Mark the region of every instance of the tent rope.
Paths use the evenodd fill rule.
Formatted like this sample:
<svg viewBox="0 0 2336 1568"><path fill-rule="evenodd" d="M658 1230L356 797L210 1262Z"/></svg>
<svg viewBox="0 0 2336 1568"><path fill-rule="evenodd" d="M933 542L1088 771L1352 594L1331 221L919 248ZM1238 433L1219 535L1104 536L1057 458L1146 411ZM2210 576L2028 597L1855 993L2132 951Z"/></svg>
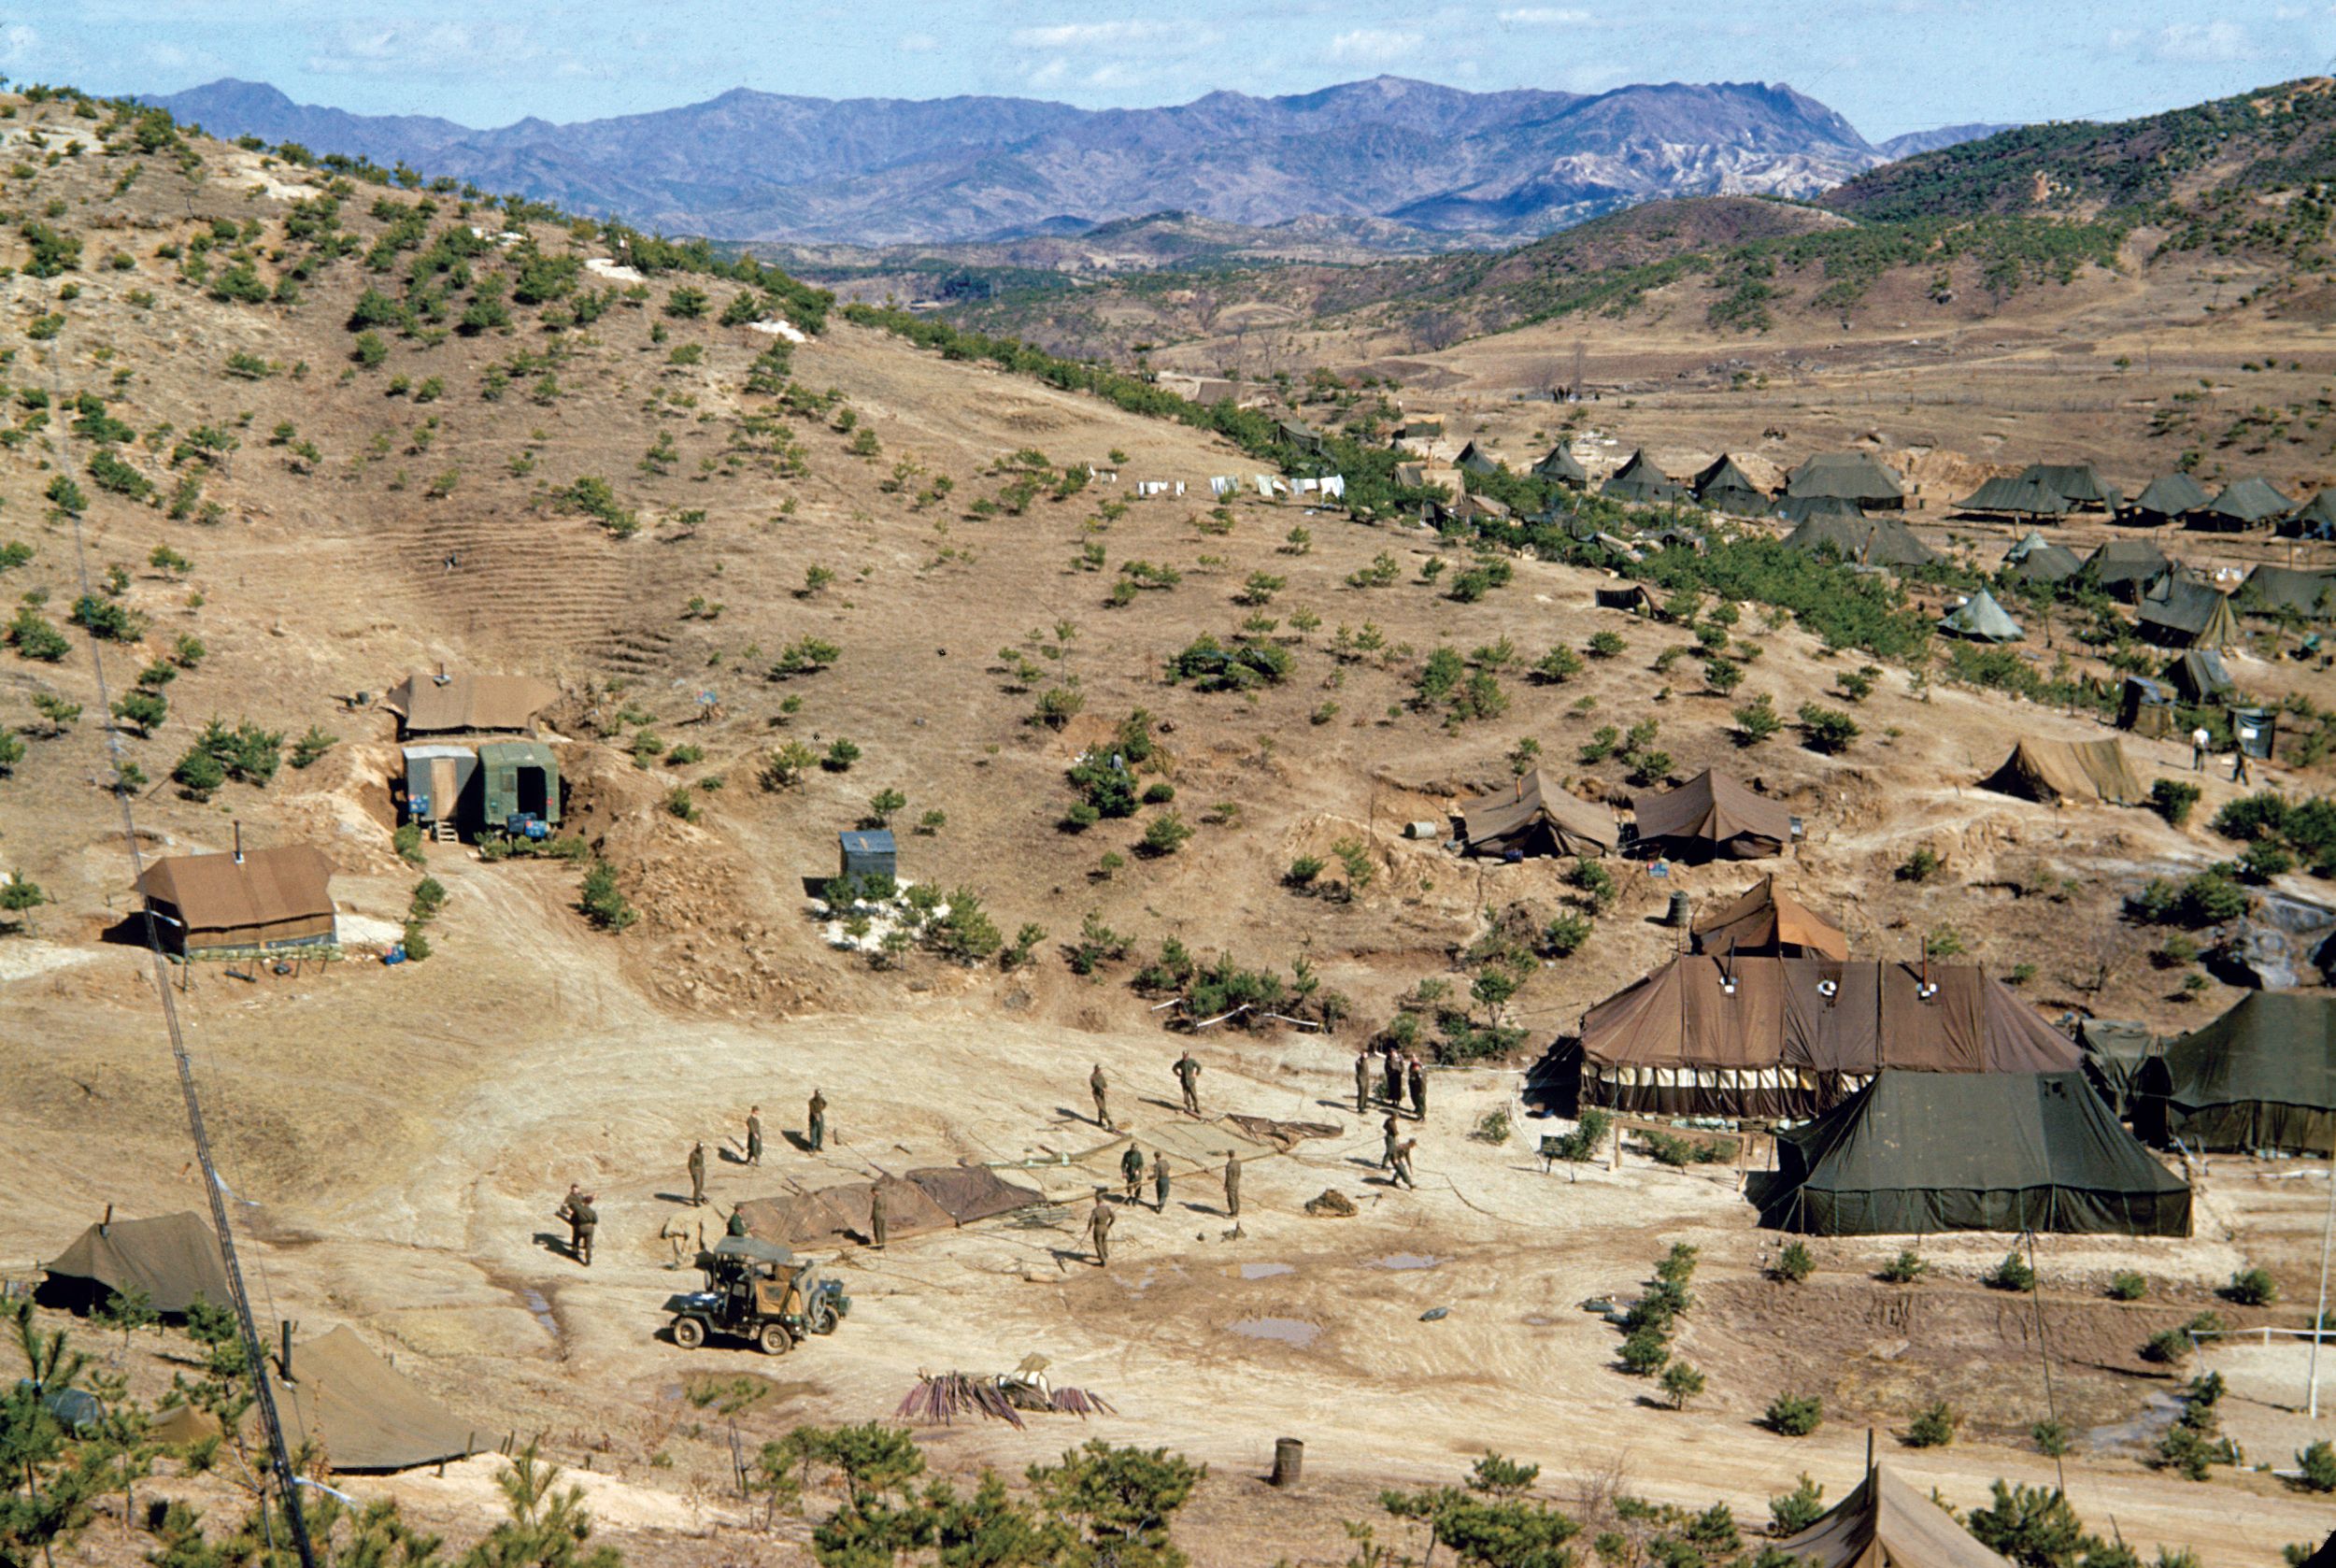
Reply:
<svg viewBox="0 0 2336 1568"><path fill-rule="evenodd" d="M270 1450L270 1461L286 1522L304 1568L317 1567L276 1402L265 1372L266 1351L258 1335L220 1177L210 1146L191 1059L172 993L157 921L150 908L142 919L156 989L222 1259L230 1294ZM144 864L130 792L120 783L125 757L119 729L108 724L103 730L113 777L108 785L119 804L123 838L135 886L143 877ZM83 598L94 597L81 516L70 511L78 582ZM100 638L92 634L88 643L102 716L111 713L111 704ZM54 426L61 472L71 475L70 421L60 417ZM51 406L62 414L64 407L56 349L49 359Z"/></svg>

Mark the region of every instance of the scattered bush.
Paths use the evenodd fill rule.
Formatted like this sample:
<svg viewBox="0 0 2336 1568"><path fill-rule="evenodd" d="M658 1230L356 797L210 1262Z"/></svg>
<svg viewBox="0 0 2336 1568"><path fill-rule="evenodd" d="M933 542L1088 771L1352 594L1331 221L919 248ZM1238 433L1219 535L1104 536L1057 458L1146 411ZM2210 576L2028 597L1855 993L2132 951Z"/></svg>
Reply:
<svg viewBox="0 0 2336 1568"><path fill-rule="evenodd" d="M2189 819L2201 792L2200 787L2186 782L2160 778L2154 781L2151 790L2151 805L2172 827L2182 828Z"/></svg>
<svg viewBox="0 0 2336 1568"><path fill-rule="evenodd" d="M1992 1272L1982 1281L1990 1288L2005 1290L2023 1292L2032 1290L2036 1284L2036 1275L2016 1249L2009 1252Z"/></svg>
<svg viewBox="0 0 2336 1568"><path fill-rule="evenodd" d="M2114 1275L2105 1292L2114 1300L2128 1302L2142 1300L2146 1294L2148 1287L2145 1276L2136 1271L2119 1271Z"/></svg>
<svg viewBox="0 0 2336 1568"><path fill-rule="evenodd" d="M1810 1435L1821 1423L1824 1411L1820 1397L1780 1394L1772 1401L1763 1416L1763 1422L1770 1430L1783 1435L1797 1437Z"/></svg>
<svg viewBox="0 0 2336 1568"><path fill-rule="evenodd" d="M1804 703L1798 711L1804 734L1804 742L1809 749L1827 755L1836 755L1846 751L1862 732L1848 713L1814 703Z"/></svg>
<svg viewBox="0 0 2336 1568"><path fill-rule="evenodd" d="M1823 1489L1804 1473L1799 1476L1798 1485L1792 1492L1771 1497L1771 1533L1779 1537L1798 1534L1816 1522L1826 1511L1823 1502Z"/></svg>
<svg viewBox="0 0 2336 1568"><path fill-rule="evenodd" d="M2240 1304L2253 1306L2272 1305L2277 1299L2278 1293L2276 1283L2268 1272L2258 1266L2252 1266L2235 1274L2220 1293L2227 1299Z"/></svg>
<svg viewBox="0 0 2336 1568"><path fill-rule="evenodd" d="M1815 1270L1815 1259L1803 1243L1795 1240L1785 1247L1778 1255L1771 1270L1773 1276L1782 1281L1797 1284L1804 1282Z"/></svg>
<svg viewBox="0 0 2336 1568"><path fill-rule="evenodd" d="M1625 1369L1635 1375L1649 1376L1659 1370L1671 1360L1671 1353L1666 1335L1659 1329L1650 1324L1632 1331L1626 1336L1618 1355Z"/></svg>
<svg viewBox="0 0 2336 1568"><path fill-rule="evenodd" d="M1685 1361L1675 1360L1664 1367L1659 1384L1676 1410L1684 1410L1690 1399L1702 1393L1706 1386L1706 1376Z"/></svg>
<svg viewBox="0 0 2336 1568"><path fill-rule="evenodd" d="M596 861L586 873L580 891L579 908L596 928L611 932L620 932L635 922L638 915L620 890L616 869L605 861Z"/></svg>
<svg viewBox="0 0 2336 1568"><path fill-rule="evenodd" d="M2035 1422L2030 1429L2030 1435L2040 1453L2051 1458L2058 1458L2069 1452L2072 1442L2072 1433L2066 1424L2056 1419L2046 1418Z"/></svg>
<svg viewBox="0 0 2336 1568"><path fill-rule="evenodd" d="M1927 1263L1912 1249L1902 1251L1880 1270L1879 1277L1886 1282L1897 1284L1909 1284L1917 1280L1927 1270Z"/></svg>
<svg viewBox="0 0 2336 1568"><path fill-rule="evenodd" d="M1905 1440L1910 1447L1944 1447L1953 1443L1961 1418L1944 1401L1937 1401L1918 1412L1910 1424Z"/></svg>
<svg viewBox="0 0 2336 1568"><path fill-rule="evenodd" d="M2309 1490L2324 1493L2336 1491L2336 1450L2328 1440L2317 1440L2295 1455L2300 1474L2298 1484Z"/></svg>

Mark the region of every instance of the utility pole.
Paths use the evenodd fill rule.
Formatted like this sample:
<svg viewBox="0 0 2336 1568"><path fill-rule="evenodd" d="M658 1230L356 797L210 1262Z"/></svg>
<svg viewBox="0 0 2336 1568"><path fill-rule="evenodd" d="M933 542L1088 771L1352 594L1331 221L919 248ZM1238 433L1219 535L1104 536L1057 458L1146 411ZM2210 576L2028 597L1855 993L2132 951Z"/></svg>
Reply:
<svg viewBox="0 0 2336 1568"><path fill-rule="evenodd" d="M2309 1418L2317 1418L2317 1363L2322 1334L2326 1329L2331 1235L2336 1235L2336 1142L2332 1142L2329 1170L2329 1204L2324 1226L2317 1304L2314 1324L2308 1373L2307 1407Z"/></svg>

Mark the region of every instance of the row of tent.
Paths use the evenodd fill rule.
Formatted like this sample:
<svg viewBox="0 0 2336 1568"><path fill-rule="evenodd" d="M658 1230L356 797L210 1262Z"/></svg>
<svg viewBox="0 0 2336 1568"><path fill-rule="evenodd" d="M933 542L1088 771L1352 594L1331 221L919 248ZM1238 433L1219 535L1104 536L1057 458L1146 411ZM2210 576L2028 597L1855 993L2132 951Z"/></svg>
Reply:
<svg viewBox="0 0 2336 1568"><path fill-rule="evenodd" d="M1728 777L1708 769L1676 788L1636 800L1634 843L1683 861L1745 860L1778 856L1796 835L1796 824L1787 808ZM1470 800L1461 805L1461 839L1468 853L1504 859L1535 856L1602 856L1618 848L1627 837L1611 808L1573 794L1534 769L1517 778L1509 789Z"/></svg>
<svg viewBox="0 0 2336 1568"><path fill-rule="evenodd" d="M2016 476L1989 478L1955 506L1962 513L2010 518L2048 519L2094 510L2119 520L2152 526L2173 522L2200 530L2240 531L2275 522L2283 535L2314 538L2336 538L2336 492L2324 492L2300 506L2259 476L2236 479L2212 496L2186 473L2155 478L2129 504L2090 463L2072 464L2032 464Z"/></svg>
<svg viewBox="0 0 2336 1568"><path fill-rule="evenodd" d="M2231 593L2225 594L2145 540L2111 540L2084 558L2032 531L2010 547L2001 567L2010 580L2052 587L2079 580L2136 607L2137 627L2144 638L2165 647L2223 649L2235 645L2243 636L2241 617L2283 618L2291 615L2324 620L2336 614L2336 572L2258 563Z"/></svg>
<svg viewBox="0 0 2336 1568"><path fill-rule="evenodd" d="M1816 453L1790 473L1781 494L1773 496L1729 454L1722 454L1684 484L1672 478L1641 448L1601 488L1602 495L1630 504L1650 506L1695 505L1742 515L1775 515L1800 523L1813 513L1857 516L1869 509L1899 509L1904 506L1905 492L1899 479L1872 455L1862 452ZM1532 469L1534 475L1579 485L1587 482L1578 463L1562 444Z"/></svg>

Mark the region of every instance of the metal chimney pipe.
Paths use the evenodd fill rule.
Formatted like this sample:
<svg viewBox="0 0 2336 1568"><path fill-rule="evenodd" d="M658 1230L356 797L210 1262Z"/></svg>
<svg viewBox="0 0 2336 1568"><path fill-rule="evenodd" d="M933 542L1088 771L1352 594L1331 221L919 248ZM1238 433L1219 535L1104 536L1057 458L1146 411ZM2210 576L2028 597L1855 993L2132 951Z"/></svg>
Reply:
<svg viewBox="0 0 2336 1568"><path fill-rule="evenodd" d="M244 863L244 855L241 843L240 829L240 822L238 819L233 825L234 836L234 847L233 853L235 863L239 864Z"/></svg>

